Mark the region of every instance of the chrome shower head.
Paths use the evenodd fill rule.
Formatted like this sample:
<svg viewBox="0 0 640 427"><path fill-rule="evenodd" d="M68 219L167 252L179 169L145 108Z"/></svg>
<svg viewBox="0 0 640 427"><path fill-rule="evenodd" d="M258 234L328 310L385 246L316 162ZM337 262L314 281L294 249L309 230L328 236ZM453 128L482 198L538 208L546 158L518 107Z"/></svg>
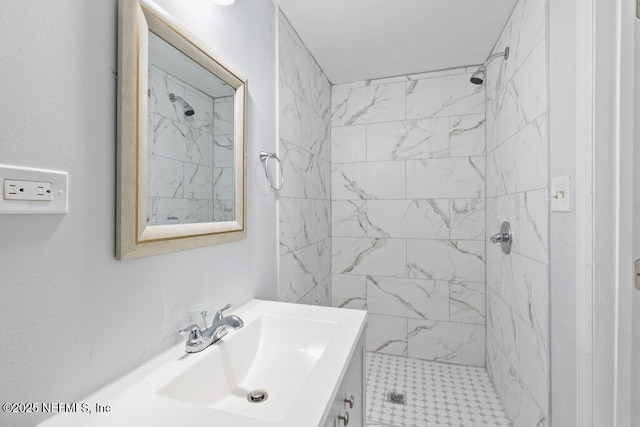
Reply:
<svg viewBox="0 0 640 427"><path fill-rule="evenodd" d="M185 116L193 116L195 113L195 111L183 98L172 93L169 93L169 98L171 102L178 102L182 105Z"/></svg>
<svg viewBox="0 0 640 427"><path fill-rule="evenodd" d="M477 85L481 85L485 82L486 78L486 67L490 61L499 57L503 57L506 61L509 57L510 49L511 48L507 47L504 52L497 53L490 56L483 64L479 66L478 70L473 73L470 79L470 82Z"/></svg>
<svg viewBox="0 0 640 427"><path fill-rule="evenodd" d="M481 85L484 83L486 76L486 68L482 64L478 69L478 70L473 73L470 79L470 82L477 85Z"/></svg>

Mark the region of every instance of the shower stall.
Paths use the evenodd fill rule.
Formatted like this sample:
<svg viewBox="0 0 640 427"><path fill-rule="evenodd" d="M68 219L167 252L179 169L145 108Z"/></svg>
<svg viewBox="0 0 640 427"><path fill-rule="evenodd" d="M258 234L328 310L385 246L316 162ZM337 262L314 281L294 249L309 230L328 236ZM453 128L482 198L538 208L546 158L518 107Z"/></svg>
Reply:
<svg viewBox="0 0 640 427"><path fill-rule="evenodd" d="M546 0L519 0L485 64L332 85L284 15L278 15L280 155L288 182L279 193L280 251L279 292L280 300L367 310L367 426L485 425L548 426L549 395L548 162ZM506 220L511 224L513 239L510 253L504 253L499 242L488 242Z"/></svg>

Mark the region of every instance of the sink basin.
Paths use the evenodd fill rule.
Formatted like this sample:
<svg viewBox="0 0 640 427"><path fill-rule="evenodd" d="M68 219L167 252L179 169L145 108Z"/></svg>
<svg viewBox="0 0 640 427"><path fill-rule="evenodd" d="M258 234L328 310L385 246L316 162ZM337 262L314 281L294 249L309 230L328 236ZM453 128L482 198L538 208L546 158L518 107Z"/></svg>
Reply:
<svg viewBox="0 0 640 427"><path fill-rule="evenodd" d="M275 316L261 316L238 333L218 345L218 351L210 351L200 360L158 391L161 396L193 403L198 405L277 423L282 420L292 402L292 396L296 396L326 349L339 324L334 322ZM251 402L247 397L249 393L256 390L267 391L268 398L260 402Z"/></svg>
<svg viewBox="0 0 640 427"><path fill-rule="evenodd" d="M329 414L330 404L335 398L348 362L365 327L366 311L253 300L231 312L243 319L245 326L238 330L231 331L217 343L198 353L186 354L181 342L113 383L80 400L91 408L109 406L109 413L64 413L48 419L40 425L47 427L68 426L122 426L151 425L155 427L195 426L282 427L316 427L322 424ZM247 395L256 390L266 390L268 398L260 402L249 402Z"/></svg>

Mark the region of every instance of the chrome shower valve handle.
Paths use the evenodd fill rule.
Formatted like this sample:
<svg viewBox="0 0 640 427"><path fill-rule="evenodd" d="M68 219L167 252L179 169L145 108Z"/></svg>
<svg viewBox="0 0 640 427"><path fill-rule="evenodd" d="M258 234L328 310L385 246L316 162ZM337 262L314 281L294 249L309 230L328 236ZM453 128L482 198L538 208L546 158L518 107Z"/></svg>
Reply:
<svg viewBox="0 0 640 427"><path fill-rule="evenodd" d="M493 243L500 243L503 251L506 255L510 253L513 240L513 236L509 222L506 221L502 223L500 232L495 234L490 237L490 241Z"/></svg>

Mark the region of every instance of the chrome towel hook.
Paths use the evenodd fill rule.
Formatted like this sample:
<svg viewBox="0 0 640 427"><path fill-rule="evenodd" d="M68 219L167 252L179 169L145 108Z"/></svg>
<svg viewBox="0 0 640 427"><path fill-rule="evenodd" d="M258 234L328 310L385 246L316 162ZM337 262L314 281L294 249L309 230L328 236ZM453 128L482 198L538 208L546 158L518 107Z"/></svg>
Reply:
<svg viewBox="0 0 640 427"><path fill-rule="evenodd" d="M282 165L281 161L276 153L268 153L262 150L259 154L260 161L262 162L265 171L265 175L268 182L272 189L276 191L280 191L284 184L284 174ZM268 165L270 159L275 159L279 167L279 182L277 186L275 186L269 172Z"/></svg>

